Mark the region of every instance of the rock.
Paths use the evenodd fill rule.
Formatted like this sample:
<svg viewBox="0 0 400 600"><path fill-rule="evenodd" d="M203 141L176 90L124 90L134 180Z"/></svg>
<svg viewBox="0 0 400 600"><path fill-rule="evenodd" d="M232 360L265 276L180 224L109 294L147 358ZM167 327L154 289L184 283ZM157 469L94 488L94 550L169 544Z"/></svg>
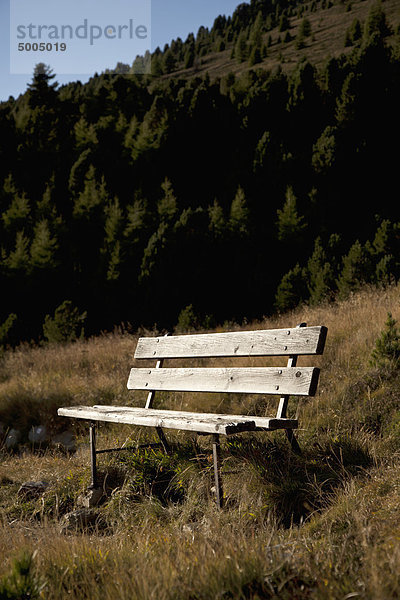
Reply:
<svg viewBox="0 0 400 600"><path fill-rule="evenodd" d="M17 492L18 496L23 496L27 499L31 499L36 498L43 494L49 486L49 483L44 481L30 481L22 484Z"/></svg>
<svg viewBox="0 0 400 600"><path fill-rule="evenodd" d="M103 496L103 488L95 488L93 489L89 489L86 493L79 496L77 500L77 505L88 509L92 508L98 505Z"/></svg>
<svg viewBox="0 0 400 600"><path fill-rule="evenodd" d="M40 425L38 426L33 426L29 432L28 437L30 442L37 444L43 443L44 442L48 439L46 426Z"/></svg>
<svg viewBox="0 0 400 600"><path fill-rule="evenodd" d="M64 515L61 521L61 532L65 533L88 530L96 528L104 528L104 521L95 510L86 508L80 508L68 513Z"/></svg>
<svg viewBox="0 0 400 600"><path fill-rule="evenodd" d="M10 450L16 448L21 438L21 432L17 430L12 428L9 432L6 437L5 444L6 449Z"/></svg>
<svg viewBox="0 0 400 600"><path fill-rule="evenodd" d="M76 449L76 442L75 435L71 431L67 430L53 437L51 441L52 445L57 447L62 450L69 452L74 452Z"/></svg>

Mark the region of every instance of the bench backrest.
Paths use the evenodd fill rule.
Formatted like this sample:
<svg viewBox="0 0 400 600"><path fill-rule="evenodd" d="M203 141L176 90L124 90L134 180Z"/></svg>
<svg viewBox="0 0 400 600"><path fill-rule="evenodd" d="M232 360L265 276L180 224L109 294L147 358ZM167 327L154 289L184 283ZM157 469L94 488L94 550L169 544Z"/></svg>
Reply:
<svg viewBox="0 0 400 600"><path fill-rule="evenodd" d="M221 392L281 395L277 415L278 419L286 417L287 402L290 395L305 396L313 396L317 388L319 376L319 369L315 367L296 367L298 355L317 355L323 353L328 328L321 326L308 327L303 323L295 328L218 333L139 338L134 357L138 359L157 359L155 368L132 368L130 374L127 387L132 390L148 390L149 394L146 403L146 408L151 408L155 391L212 392ZM161 368L165 359L219 357L238 357L289 356L287 367L250 367L204 368L200 367L182 368Z"/></svg>

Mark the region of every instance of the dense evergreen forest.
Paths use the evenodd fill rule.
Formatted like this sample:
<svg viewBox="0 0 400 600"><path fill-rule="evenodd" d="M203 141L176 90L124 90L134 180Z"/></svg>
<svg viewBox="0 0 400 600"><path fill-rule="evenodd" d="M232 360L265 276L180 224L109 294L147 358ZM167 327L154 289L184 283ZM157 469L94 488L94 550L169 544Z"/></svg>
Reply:
<svg viewBox="0 0 400 600"><path fill-rule="evenodd" d="M352 51L327 61L320 69L303 59L290 74L278 67L271 71L256 67L268 51L268 31L278 24L283 36L290 35L290 18L304 4L281 0L252 0L249 5L240 5L232 17L218 17L211 30L202 28L184 42L178 39L152 55L152 75L135 75L138 63L151 57L137 58L131 67L119 64L115 73L96 74L86 85L76 82L59 88L49 66L38 64L27 92L0 104L0 282L0 344L43 338L43 324L62 304L91 334L124 323L170 329L178 322L199 326L212 326L223 321L248 319L291 308L303 301L314 303L348 293L365 282L386 284L400 277L400 225L398 207L398 159L400 88L400 33L389 26L381 4L373 4L364 23L354 23L345 40ZM232 72L212 81L208 75L184 77L174 74L180 65L190 69L210 51L231 49L232 59L254 67L238 78ZM299 49L311 35L305 14L297 41Z"/></svg>

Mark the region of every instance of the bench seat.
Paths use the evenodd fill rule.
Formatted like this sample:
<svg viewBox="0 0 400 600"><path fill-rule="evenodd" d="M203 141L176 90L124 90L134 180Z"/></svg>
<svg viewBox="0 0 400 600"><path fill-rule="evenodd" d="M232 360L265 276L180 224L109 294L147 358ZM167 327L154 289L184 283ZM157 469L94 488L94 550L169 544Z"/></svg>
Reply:
<svg viewBox="0 0 400 600"><path fill-rule="evenodd" d="M296 429L299 422L295 419L238 415L233 415L209 413L201 413L160 409L142 408L96 405L92 407L84 406L67 407L57 410L60 416L79 418L94 421L103 421L161 428L185 430L203 433L215 433L227 435L248 431L286 429Z"/></svg>

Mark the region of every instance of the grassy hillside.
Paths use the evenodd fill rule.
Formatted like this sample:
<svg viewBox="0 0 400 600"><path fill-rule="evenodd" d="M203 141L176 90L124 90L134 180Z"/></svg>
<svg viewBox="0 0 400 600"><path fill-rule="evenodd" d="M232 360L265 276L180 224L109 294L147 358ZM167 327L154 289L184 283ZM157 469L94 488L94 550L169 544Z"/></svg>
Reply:
<svg viewBox="0 0 400 600"><path fill-rule="evenodd" d="M56 407L67 404L112 402L138 404L144 399L127 393L125 386L137 338L133 335L118 333L62 346L24 347L5 353L1 361L0 420L5 428L16 427L22 432L22 445L15 453L0 452L0 598L34 597L49 598L155 599L264 598L398 598L400 593L399 467L400 435L399 364L385 359L381 350L379 363L371 364L371 354L390 313L400 320L399 286L382 289L367 288L343 301L315 307L303 307L284 315L248 325L243 328L285 327L305 320L309 324L324 324L329 328L326 351L317 361L322 370L318 396L300 404L299 441L304 453L299 457L291 453L282 433L237 436L224 444L223 457L226 509L217 512L211 494L211 448L207 438L193 439L188 434L167 432L174 451L167 458L155 449L100 457L100 468L104 481L104 502L93 512L98 522L91 528L60 533L64 515L73 509L89 481L87 438L77 426L77 451L70 456L45 446L34 452L25 441L31 425L46 424L52 436L70 424L55 417ZM151 432L105 425L100 428L100 446L153 438ZM159 398L159 405L204 410L218 410L212 395L193 398L178 394ZM241 404L238 397L226 396L219 410L268 413L277 407L254 398ZM49 486L41 496L31 499L17 494L21 482L47 480ZM315 359L302 358L300 364L315 364ZM294 402L289 411L298 410Z"/></svg>
<svg viewBox="0 0 400 600"><path fill-rule="evenodd" d="M211 79L222 77L230 73L240 75L250 70L263 69L272 71L279 66L286 72L292 71L300 60L306 59L319 69L330 58L350 54L355 46L345 46L346 33L355 19L359 20L363 28L371 7L376 4L375 0L357 0L353 2L341 0L333 2L311 2L299 3L299 7L293 16L289 20L289 30L291 41L284 41L286 31L281 31L278 24L262 35L265 44L270 36L272 44L268 47L267 56L259 63L251 67L248 61L239 64L232 55L232 50L235 44L234 40L226 45L226 49L218 51L214 50L202 57L197 57L194 66L189 69L185 69L183 64L179 64L175 72L169 75L163 75L167 79L173 77L189 77L201 75L208 73ZM386 15L388 24L392 31L387 40L389 44L397 43L395 33L400 23L400 12L398 0L385 0L381 5ZM311 23L311 33L302 49L297 46L296 41L302 21L306 17Z"/></svg>

